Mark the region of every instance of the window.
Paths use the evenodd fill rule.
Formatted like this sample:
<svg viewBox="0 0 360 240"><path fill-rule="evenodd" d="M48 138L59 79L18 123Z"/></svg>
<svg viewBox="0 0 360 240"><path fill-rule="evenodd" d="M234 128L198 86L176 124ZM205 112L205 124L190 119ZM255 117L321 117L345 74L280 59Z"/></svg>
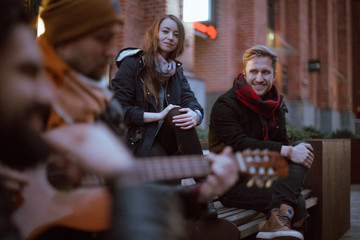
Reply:
<svg viewBox="0 0 360 240"><path fill-rule="evenodd" d="M216 24L216 0L183 0L183 21L186 22L199 22L208 26L213 25L215 28Z"/></svg>

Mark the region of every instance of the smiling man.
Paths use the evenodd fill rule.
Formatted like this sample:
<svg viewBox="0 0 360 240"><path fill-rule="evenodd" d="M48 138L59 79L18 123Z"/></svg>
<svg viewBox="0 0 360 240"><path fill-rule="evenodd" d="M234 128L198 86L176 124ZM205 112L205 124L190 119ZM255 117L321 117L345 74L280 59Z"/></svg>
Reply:
<svg viewBox="0 0 360 240"><path fill-rule="evenodd" d="M210 152L219 152L226 146L231 146L234 151L242 151L246 149L266 149L279 152L284 157L288 159L289 167L289 175L279 180L270 188L246 187L246 180L242 177L237 185L228 192L220 199L224 206L252 209L264 212L269 212L267 222L257 235L257 239L303 239L303 234L294 229L302 231L302 227L307 216L304 199L301 194L302 187L308 168L310 168L314 158L311 145L306 143L302 143L290 147L286 132L285 115L287 109L282 98L279 94L275 83L277 56L276 52L265 46L259 45L245 51L243 58L244 71L235 78L233 87L219 98L214 105L211 113L209 139Z"/></svg>

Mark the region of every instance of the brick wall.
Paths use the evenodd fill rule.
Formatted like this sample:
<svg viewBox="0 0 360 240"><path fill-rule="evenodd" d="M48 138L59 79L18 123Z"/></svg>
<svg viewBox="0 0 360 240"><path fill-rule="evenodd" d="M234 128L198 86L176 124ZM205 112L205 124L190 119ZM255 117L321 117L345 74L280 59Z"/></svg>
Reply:
<svg viewBox="0 0 360 240"><path fill-rule="evenodd" d="M237 32L236 12L237 0L227 0L217 4L217 23L216 27L218 32L216 39L195 37L195 64L194 62L195 75L202 79L204 79L206 83L207 92L218 91L224 91L230 87L230 83L238 71L237 66L238 65L236 56L237 50L237 42L242 40L237 38L236 34Z"/></svg>
<svg viewBox="0 0 360 240"><path fill-rule="evenodd" d="M328 26L332 13L331 9L332 9L331 3L327 0L317 0L315 3L315 9L317 9L315 19L316 17L316 30L314 34L316 34L315 52L315 56L320 59L321 63L321 71L319 74L316 89L315 95L317 96L317 102L319 107L324 108L331 108L330 99L330 93L332 88L333 82L332 70L333 64L333 60L332 51L333 47L332 38L333 35L332 30Z"/></svg>
<svg viewBox="0 0 360 240"><path fill-rule="evenodd" d="M360 72L359 68L360 60L360 25L360 1L358 0L351 0L351 25L352 29L351 33L352 49L352 78L353 82L352 87L353 101L353 105L352 107L354 112L356 112L356 108L360 103Z"/></svg>
<svg viewBox="0 0 360 240"><path fill-rule="evenodd" d="M317 14L316 5L315 1L311 0L310 2L309 0L309 19L308 23L309 29L309 50L308 48L309 59L316 59L318 58L317 49L317 17L316 19ZM317 88L319 80L319 74L317 73L310 73L309 76L310 86L309 100L316 106L318 105Z"/></svg>
<svg viewBox="0 0 360 240"><path fill-rule="evenodd" d="M307 50L308 48L308 6L307 8L308 1L291 0L289 1L283 1L282 7L287 10L283 13L285 22L282 29L276 32L284 32L282 38L284 42L280 44L282 49L284 50L280 57L280 62L287 66L287 98L290 100L295 100L308 99L308 92L309 78L307 70L307 62L309 58ZM289 43L289 47L285 46Z"/></svg>
<svg viewBox="0 0 360 240"><path fill-rule="evenodd" d="M268 31L268 5L267 1L259 0L254 0L253 3L253 7L252 11L254 15L253 20L253 27L252 25L253 31L253 41L252 45L257 45L259 44L266 45L266 39ZM242 49L243 51L246 49ZM253 46L248 46L251 47Z"/></svg>
<svg viewBox="0 0 360 240"><path fill-rule="evenodd" d="M122 32L118 37L118 50L127 47L133 47L142 48L145 35L146 32L154 21L159 17L165 14L173 14L180 17L181 9L181 0L176 0L120 0L125 16L125 23ZM184 71L193 71L193 32L192 25L185 24L186 38L185 52L179 59L183 63Z"/></svg>
<svg viewBox="0 0 360 240"><path fill-rule="evenodd" d="M288 65L287 62L287 56L285 53L285 49L283 46L283 39L285 39L286 16L285 0L274 0L274 33L276 37L274 39L274 46L277 51L279 55L279 63L277 67L277 71L276 76L277 76L276 83L278 87L282 93L287 93L288 87L288 82L287 84L288 79L287 70Z"/></svg>
<svg viewBox="0 0 360 240"><path fill-rule="evenodd" d="M147 30L151 25L156 18L166 13L166 0L159 0L155 1L149 0L120 0L121 5L125 16L125 23L122 32L119 36L118 47L119 50L125 47L136 47L141 48L142 46L144 37Z"/></svg>
<svg viewBox="0 0 360 240"><path fill-rule="evenodd" d="M336 48L335 46L336 57L335 58L336 62L334 68L335 82L338 97L337 99L336 108L342 111L351 111L352 107L351 100L350 102L348 97L352 95L351 89L352 81L352 77L351 70L352 72L351 57L351 29L350 21L351 17L350 12L350 0L344 1L336 1L336 10L334 18L335 26L336 30L335 39Z"/></svg>
<svg viewBox="0 0 360 240"><path fill-rule="evenodd" d="M280 59L277 71L277 83L282 93L286 95L286 99L291 101L310 104L316 108L344 112L354 110L360 103L360 73L358 66L360 62L359 46L360 32L360 0L274 0L274 28L275 38L274 47L278 51ZM195 77L204 80L208 96L215 97L229 89L236 74L242 71L242 55L244 50L257 44L265 44L268 31L268 2L263 0L217 0L217 23L216 27L218 34L216 39L202 38L194 34L191 24L185 24L186 32L186 40L185 53L178 59L183 62L184 70L193 73ZM118 37L118 50L127 47L141 47L145 33L154 20L165 13L170 13L181 17L182 0L119 0L126 18L122 33ZM309 59L319 59L321 63L321 73L309 73L307 67ZM207 111L211 110L211 100ZM23 0L25 5L30 1Z"/></svg>
<svg viewBox="0 0 360 240"><path fill-rule="evenodd" d="M234 77L243 70L242 63L242 55L245 49L257 44L266 44L267 22L267 7L267 2L260 0L245 0L241 1L231 0L225 0L223 1L218 1L217 12L217 27L218 34L216 39L203 38L199 37L195 37L195 75L206 81L206 89L208 93L224 92L231 87Z"/></svg>
<svg viewBox="0 0 360 240"><path fill-rule="evenodd" d="M360 99L360 93L355 89L360 89L359 76L353 68L352 58L356 58L351 45L356 49L354 41L359 34L350 23L358 19L354 15L358 0L335 1L331 0L274 0L274 27L275 39L274 46L279 54L279 62L277 70L277 83L281 93L286 95L286 100L298 103L305 103L320 109L341 111L349 111ZM218 95L229 89L236 74L243 70L241 58L244 50L257 44L265 44L268 31L268 2L261 0L217 0L217 26L218 36L215 40L195 36L191 24L186 24L187 37L185 52L179 59L183 62L185 70L194 73L195 77L202 79L206 82L206 91L210 100L206 108L209 113L213 102ZM171 13L180 16L182 0L162 0L156 1L122 0L128 23L124 27L125 34L119 42L119 46L141 46L144 33L149 25L149 21L164 13ZM309 59L319 59L321 63L321 73L309 73L308 68ZM351 102L354 94L354 103Z"/></svg>
<svg viewBox="0 0 360 240"><path fill-rule="evenodd" d="M310 74L310 99L316 106L324 108L332 108L341 111L347 111L351 110L352 82L351 48L350 11L350 1L313 0L309 2L309 44L309 58L320 59L321 63L321 72Z"/></svg>

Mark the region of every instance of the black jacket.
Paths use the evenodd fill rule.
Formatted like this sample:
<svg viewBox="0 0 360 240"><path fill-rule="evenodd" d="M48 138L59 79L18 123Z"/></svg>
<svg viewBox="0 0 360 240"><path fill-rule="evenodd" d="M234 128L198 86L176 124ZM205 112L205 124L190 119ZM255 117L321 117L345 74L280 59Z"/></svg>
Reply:
<svg viewBox="0 0 360 240"><path fill-rule="evenodd" d="M269 141L264 141L263 138L262 125L257 113L256 113L241 103L237 98L234 88L231 89L219 97L213 106L210 119L209 142L209 149L213 152L219 152L226 146L231 146L234 151L242 151L246 149L268 149L268 150L280 152L282 145L288 145L289 143L286 133L286 128L285 115L287 109L283 101L283 96L280 96L280 104L278 108L275 112L276 123L277 123L275 128L269 130Z"/></svg>
<svg viewBox="0 0 360 240"><path fill-rule="evenodd" d="M124 111L124 120L128 127L127 140L128 147L134 152L136 156L148 156L159 128L158 122L144 123L143 116L144 112L160 112L157 108L155 99L148 91L146 98L144 97L143 82L141 76L144 63L141 50L137 49L124 49L119 54L116 61L119 69L112 81L112 87L115 93L115 97L120 103ZM182 64L177 62L177 71L168 81L165 88L165 107L169 104L178 105L185 108L189 108L193 110L200 110L203 115L203 110L192 91L186 78L183 73Z"/></svg>

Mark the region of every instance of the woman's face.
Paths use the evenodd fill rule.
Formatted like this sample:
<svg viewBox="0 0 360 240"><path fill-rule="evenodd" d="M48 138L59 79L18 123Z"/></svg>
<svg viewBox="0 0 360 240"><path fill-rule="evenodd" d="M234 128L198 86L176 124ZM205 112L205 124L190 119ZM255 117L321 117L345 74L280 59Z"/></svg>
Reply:
<svg viewBox="0 0 360 240"><path fill-rule="evenodd" d="M179 33L178 28L176 22L169 18L165 18L160 25L159 30L159 40L158 45L160 54L166 59L169 57L170 53L174 51L177 48L179 39Z"/></svg>

